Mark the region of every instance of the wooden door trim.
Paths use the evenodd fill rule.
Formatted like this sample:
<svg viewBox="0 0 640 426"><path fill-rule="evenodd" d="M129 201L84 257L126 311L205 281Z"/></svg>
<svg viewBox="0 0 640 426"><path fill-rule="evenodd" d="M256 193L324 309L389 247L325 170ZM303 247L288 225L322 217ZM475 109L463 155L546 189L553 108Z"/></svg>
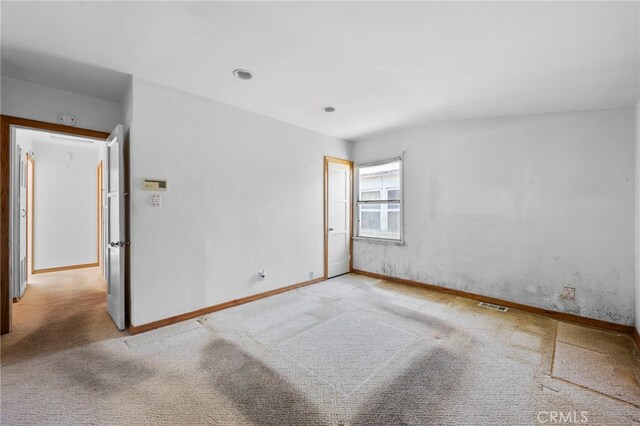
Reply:
<svg viewBox="0 0 640 426"><path fill-rule="evenodd" d="M98 266L102 265L103 260L102 257L102 252L101 248L102 244L102 218L103 200L102 196L103 176L103 162L101 159L98 164L96 172L97 174L97 260Z"/></svg>
<svg viewBox="0 0 640 426"><path fill-rule="evenodd" d="M5 334L10 332L12 328L12 309L9 272L10 246L9 226L10 214L10 157L11 127L16 126L76 136L82 136L106 140L110 133L82 128L71 127L53 123L10 116L0 115L0 334Z"/></svg>
<svg viewBox="0 0 640 426"><path fill-rule="evenodd" d="M324 218L323 222L324 226L324 280L328 279L328 167L330 162L348 165L350 169L350 182L349 213L349 226L350 230L349 241L349 271L353 271L353 189L354 185L353 170L354 169L352 161L342 159L328 156L324 156L324 191L323 212Z"/></svg>

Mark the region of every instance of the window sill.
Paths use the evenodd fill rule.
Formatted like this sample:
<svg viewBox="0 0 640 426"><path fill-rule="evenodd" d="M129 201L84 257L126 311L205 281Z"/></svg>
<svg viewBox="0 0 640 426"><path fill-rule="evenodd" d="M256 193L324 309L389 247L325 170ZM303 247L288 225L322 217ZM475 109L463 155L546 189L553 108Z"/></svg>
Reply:
<svg viewBox="0 0 640 426"><path fill-rule="evenodd" d="M355 241L359 241L375 243L386 244L401 246L402 246L406 245L405 241L380 238L364 237L353 237L351 238Z"/></svg>

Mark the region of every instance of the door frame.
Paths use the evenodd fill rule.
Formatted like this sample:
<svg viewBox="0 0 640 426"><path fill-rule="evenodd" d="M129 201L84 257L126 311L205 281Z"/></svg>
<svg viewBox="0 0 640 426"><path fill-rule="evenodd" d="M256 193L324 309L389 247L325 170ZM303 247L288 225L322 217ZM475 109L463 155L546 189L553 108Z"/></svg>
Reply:
<svg viewBox="0 0 640 426"><path fill-rule="evenodd" d="M323 205L324 221L324 279L328 280L328 189L328 167L330 162L348 165L350 170L350 182L351 190L349 200L349 226L350 230L349 241L349 272L353 272L353 199L354 177L353 179L354 163L351 161L328 156L324 156L324 201Z"/></svg>
<svg viewBox="0 0 640 426"><path fill-rule="evenodd" d="M34 244L34 226L35 176L35 164L31 154L27 154L27 174L28 178L27 187L27 254L28 276L33 274L34 270L34 250L33 252ZM29 167L31 170L31 174L29 174ZM30 228L32 232L28 232Z"/></svg>
<svg viewBox="0 0 640 426"><path fill-rule="evenodd" d="M11 126L28 128L75 136L83 136L106 140L110 133L88 129L72 127L59 124L11 116L0 115L0 334L6 334L12 330L12 308L10 274L10 254L11 250L9 230L11 181L10 177L11 169L10 153L11 139Z"/></svg>

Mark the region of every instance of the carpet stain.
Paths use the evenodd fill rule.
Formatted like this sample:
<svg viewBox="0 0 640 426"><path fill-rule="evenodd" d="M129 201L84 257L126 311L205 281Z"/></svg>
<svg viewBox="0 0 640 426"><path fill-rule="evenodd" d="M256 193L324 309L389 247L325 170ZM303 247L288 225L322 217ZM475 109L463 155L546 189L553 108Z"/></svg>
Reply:
<svg viewBox="0 0 640 426"><path fill-rule="evenodd" d="M91 337L88 332L86 315L80 313L76 313L69 316L63 317L55 322L42 323L35 329L25 336L17 340L15 346L21 348L21 359L27 358L37 355L44 349L49 353L53 351L69 348L76 346L82 346L92 341ZM64 332L73 334L73 340L65 339L62 340L58 337ZM6 355L7 349L5 348L3 355Z"/></svg>
<svg viewBox="0 0 640 426"><path fill-rule="evenodd" d="M443 321L431 315L418 311L387 303L388 304L377 304L376 308L383 311L394 315L394 316L402 318L410 321L419 323L444 333L451 333L456 329L444 321Z"/></svg>
<svg viewBox="0 0 640 426"><path fill-rule="evenodd" d="M277 372L242 349L237 345L226 340L216 339L209 344L202 352L200 366L208 375L211 386L231 400L244 416L257 424L266 425L320 425L329 424L323 418L316 406L306 397L304 393L297 389Z"/></svg>
<svg viewBox="0 0 640 426"><path fill-rule="evenodd" d="M458 355L441 347L437 347L428 353L416 359L394 380L368 401L349 424L356 425L414 425L437 424L439 419L443 420L452 413L441 412L443 404L456 389L460 382L454 379L460 377L464 372L465 360Z"/></svg>
<svg viewBox="0 0 640 426"><path fill-rule="evenodd" d="M136 385L152 378L158 374L158 370L136 359L116 356L98 347L94 349L84 349L75 353L72 360L64 359L57 367L73 382L91 391L104 395L120 392L128 381L134 379Z"/></svg>
<svg viewBox="0 0 640 426"><path fill-rule="evenodd" d="M115 326L106 309L106 283L101 277L99 268L83 269L33 275L23 298L13 305L13 331L2 337L1 353L2 365L6 366L32 359L44 354L49 354L124 335Z"/></svg>

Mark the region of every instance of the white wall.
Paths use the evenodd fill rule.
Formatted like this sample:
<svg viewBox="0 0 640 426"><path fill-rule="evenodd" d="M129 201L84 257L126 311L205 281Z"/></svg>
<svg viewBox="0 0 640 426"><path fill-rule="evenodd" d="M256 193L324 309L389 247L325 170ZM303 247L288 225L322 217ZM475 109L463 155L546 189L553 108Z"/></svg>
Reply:
<svg viewBox="0 0 640 426"><path fill-rule="evenodd" d="M311 272L315 278L323 275L323 155L350 158L350 143L322 135L197 96L133 78L133 106L130 140L132 212L131 225L131 323L140 325L174 315L308 280ZM150 206L150 192L140 189L143 177L168 178L169 190L162 193L162 207ZM263 281L258 280L258 270L266 268L268 277Z"/></svg>
<svg viewBox="0 0 640 426"><path fill-rule="evenodd" d="M77 142L65 142L58 140L54 142L44 142L36 140L33 144L34 158L34 197L34 263L35 269L42 269L93 263L97 262L97 186L96 169L99 158L99 143L83 145ZM72 160L67 160L66 155L69 151L72 155Z"/></svg>
<svg viewBox="0 0 640 426"><path fill-rule="evenodd" d="M48 122L57 123L57 118L60 113L70 113L77 118L76 127L110 132L121 120L121 111L120 104L99 99L12 78L1 76L1 95L0 106L2 114Z"/></svg>
<svg viewBox="0 0 640 426"><path fill-rule="evenodd" d="M633 324L635 315L634 288L635 123L636 112L634 107L603 110L447 122L354 143L355 162L372 161L395 156L406 150L404 169L405 235L407 244L403 247L363 242L354 244L354 268L443 286L540 307L623 324ZM562 300L558 296L564 286L576 287L576 303Z"/></svg>
<svg viewBox="0 0 640 426"><path fill-rule="evenodd" d="M640 331L640 100L636 105L636 207L635 250L635 300L636 304L635 315L635 328Z"/></svg>
<svg viewBox="0 0 640 426"><path fill-rule="evenodd" d="M125 133L129 132L131 125L133 113L133 95L132 80L131 78L126 87L121 100L120 103L122 110L122 119L121 124L123 124L124 130Z"/></svg>

